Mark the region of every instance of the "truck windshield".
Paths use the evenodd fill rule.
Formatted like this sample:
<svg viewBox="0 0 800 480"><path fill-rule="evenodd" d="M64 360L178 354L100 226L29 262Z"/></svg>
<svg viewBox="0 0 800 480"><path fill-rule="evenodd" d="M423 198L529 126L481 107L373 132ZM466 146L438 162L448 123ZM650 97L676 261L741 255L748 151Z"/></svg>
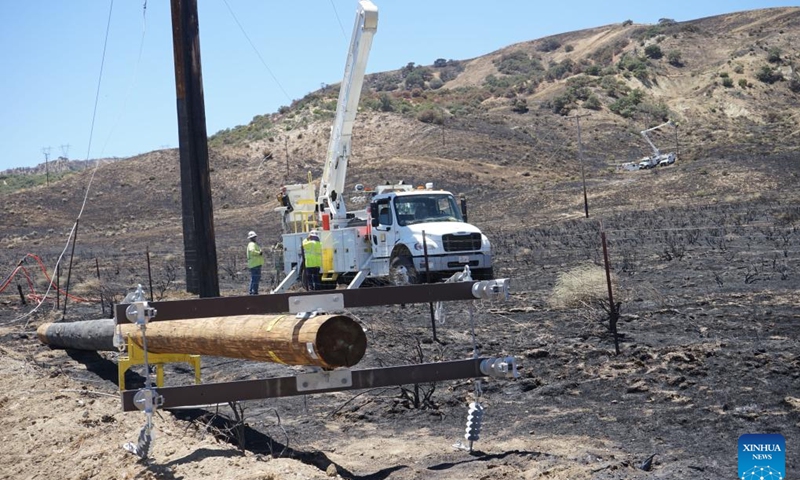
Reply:
<svg viewBox="0 0 800 480"><path fill-rule="evenodd" d="M430 222L459 222L463 221L460 209L459 209L453 196L448 194L420 194L416 195L399 196L394 199L395 210L397 214L398 224L401 226Z"/></svg>

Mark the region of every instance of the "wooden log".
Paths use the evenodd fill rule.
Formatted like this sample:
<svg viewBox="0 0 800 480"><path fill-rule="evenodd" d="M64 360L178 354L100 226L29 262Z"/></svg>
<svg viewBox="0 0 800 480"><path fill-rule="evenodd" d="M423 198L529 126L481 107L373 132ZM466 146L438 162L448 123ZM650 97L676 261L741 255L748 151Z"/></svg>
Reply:
<svg viewBox="0 0 800 480"><path fill-rule="evenodd" d="M244 315L238 316L152 322L146 326L147 351L154 353L175 353L209 355L279 363L291 365L307 365L327 368L348 367L357 364L364 355L366 347L366 336L360 325L348 315L323 315L301 320L292 315ZM37 329L37 335L42 343L55 347L101 351L113 351L114 319L106 319L66 323L45 323ZM141 331L136 324L119 324L124 338L130 337L138 346L143 347Z"/></svg>

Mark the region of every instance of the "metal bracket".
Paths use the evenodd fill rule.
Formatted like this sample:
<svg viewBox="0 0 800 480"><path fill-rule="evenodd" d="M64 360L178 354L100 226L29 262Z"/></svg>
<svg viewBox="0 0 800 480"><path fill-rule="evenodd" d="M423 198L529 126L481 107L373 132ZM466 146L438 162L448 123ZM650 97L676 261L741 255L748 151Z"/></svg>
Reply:
<svg viewBox="0 0 800 480"><path fill-rule="evenodd" d="M353 385L352 374L351 370L345 369L340 370L326 371L315 373L300 374L296 376L297 388L297 392L306 392L324 390L335 388L350 387Z"/></svg>
<svg viewBox="0 0 800 480"><path fill-rule="evenodd" d="M344 296L340 293L334 293L330 294L309 295L299 296L291 296L288 300L290 313L315 312L327 312L342 311L344 308Z"/></svg>
<svg viewBox="0 0 800 480"><path fill-rule="evenodd" d="M151 413L164 404L164 397L160 395L153 389L139 389L134 396L133 404L140 410L146 413Z"/></svg>
<svg viewBox="0 0 800 480"><path fill-rule="evenodd" d="M482 361L480 365L480 372L487 376L497 378L518 378L519 374L516 368L516 361L513 356L499 358L491 357Z"/></svg>
<svg viewBox="0 0 800 480"><path fill-rule="evenodd" d="M496 300L500 299L504 300L508 300L509 296L509 279L495 279L497 280L479 281L472 285L472 292L474 297L480 299L487 299Z"/></svg>

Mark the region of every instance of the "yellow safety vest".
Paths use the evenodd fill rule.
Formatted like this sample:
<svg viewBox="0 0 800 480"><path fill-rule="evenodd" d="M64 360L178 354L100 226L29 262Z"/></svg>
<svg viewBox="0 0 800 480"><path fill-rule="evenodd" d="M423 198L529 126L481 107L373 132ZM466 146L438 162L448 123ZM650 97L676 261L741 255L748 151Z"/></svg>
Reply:
<svg viewBox="0 0 800 480"><path fill-rule="evenodd" d="M247 268L253 268L261 266L264 264L263 254L261 248L255 241L250 241L247 247Z"/></svg>
<svg viewBox="0 0 800 480"><path fill-rule="evenodd" d="M305 265L307 268L320 267L322 266L322 250L320 241L305 239L302 243L303 252L304 252Z"/></svg>

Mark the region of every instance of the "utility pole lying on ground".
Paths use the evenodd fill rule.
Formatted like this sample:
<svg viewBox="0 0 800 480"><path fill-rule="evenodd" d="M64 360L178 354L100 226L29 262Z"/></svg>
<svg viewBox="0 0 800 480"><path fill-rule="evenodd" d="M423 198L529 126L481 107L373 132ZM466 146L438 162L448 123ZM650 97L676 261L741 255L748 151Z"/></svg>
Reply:
<svg viewBox="0 0 800 480"><path fill-rule="evenodd" d="M114 307L115 319L43 324L37 331L40 341L51 346L87 350L111 350L118 347L143 351L145 386L137 390L121 390L123 411L143 411L148 418L136 444L125 444L125 449L143 458L148 457L151 444L154 413L159 409L332 392L483 377L517 378L516 360L510 356L481 357L476 339L471 304L472 355L469 359L353 370L349 368L360 361L366 350L366 335L360 324L347 315L332 313L358 307L437 302L439 312L443 302L458 300L507 300L509 296L509 279L471 281L467 267L457 281L437 284L338 290L334 292L306 292L159 302L146 302L143 287ZM171 387L152 386L150 364L163 369L158 354L203 354L312 367L310 372L284 377ZM469 408L465 439L468 445L458 442L458 448L472 451L473 442L479 439L482 415L480 380L476 380L474 399ZM128 365L119 360L121 386ZM199 358L195 376L199 382Z"/></svg>

